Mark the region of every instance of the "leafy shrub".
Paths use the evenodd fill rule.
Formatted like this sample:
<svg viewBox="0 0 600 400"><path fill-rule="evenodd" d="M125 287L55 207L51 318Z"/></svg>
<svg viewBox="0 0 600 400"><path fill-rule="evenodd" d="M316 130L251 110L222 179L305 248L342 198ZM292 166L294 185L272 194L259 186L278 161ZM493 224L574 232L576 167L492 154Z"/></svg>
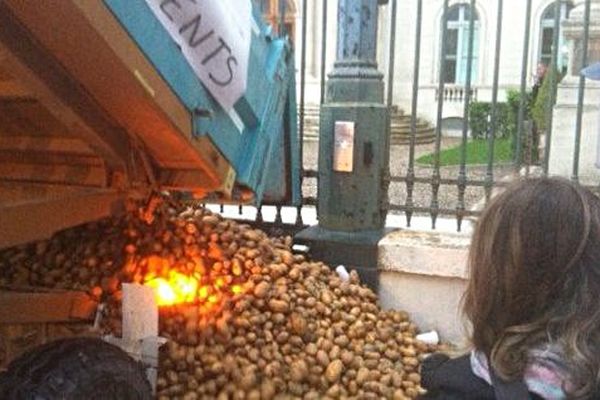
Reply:
<svg viewBox="0 0 600 400"><path fill-rule="evenodd" d="M536 163L539 159L537 148L539 143L539 131L546 129L546 116L550 110L548 106L549 97L551 94L550 79L546 78L540 88L537 97L533 98L531 92L525 92L525 104L524 121L533 120L538 128L533 130L530 144L531 155L528 159ZM508 90L506 94L506 103L497 103L497 120L496 137L503 138L510 138L512 143L511 147L513 152L516 153L516 148L518 129L519 110L521 102L521 94L519 90ZM481 139L486 137L491 130L491 103L485 102L472 102L470 106L469 113L471 134L473 139ZM527 137L524 131L521 145L521 149L528 148ZM524 162L526 158L524 150L521 154ZM557 75L556 84L562 77Z"/></svg>
<svg viewBox="0 0 600 400"><path fill-rule="evenodd" d="M549 104L550 97L554 91L555 93L558 83L562 80L563 75L559 74L554 67L550 67L547 72L541 87L538 92L537 97L533 101L531 105L531 115L539 131L545 132L547 127L546 124L546 119L549 113L552 112L551 108L553 105ZM551 87L552 76L554 76L554 86Z"/></svg>
<svg viewBox="0 0 600 400"><path fill-rule="evenodd" d="M515 140L518 133L518 124L519 112L521 101L521 92L518 90L508 90L506 95L508 108L508 115L506 123L507 135ZM529 120L531 117L531 92L525 92L525 105L524 120Z"/></svg>
<svg viewBox="0 0 600 400"><path fill-rule="evenodd" d="M470 104L469 115L469 121L471 133L472 138L477 139L484 138L489 130L488 117L491 111L491 107L490 103L482 102L473 102Z"/></svg>
<svg viewBox="0 0 600 400"><path fill-rule="evenodd" d="M485 102L474 102L470 104L469 114L471 134L472 138L477 139L485 138L491 130L491 121L492 107L491 103ZM497 114L496 137L507 137L511 135L513 129L512 127L513 123L509 107L507 103L497 103Z"/></svg>

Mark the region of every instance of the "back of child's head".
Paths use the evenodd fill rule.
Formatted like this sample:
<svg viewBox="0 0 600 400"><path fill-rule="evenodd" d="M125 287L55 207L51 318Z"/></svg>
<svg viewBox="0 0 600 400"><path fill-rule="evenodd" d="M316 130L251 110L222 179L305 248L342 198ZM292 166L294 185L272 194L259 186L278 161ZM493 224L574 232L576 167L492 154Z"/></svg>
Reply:
<svg viewBox="0 0 600 400"><path fill-rule="evenodd" d="M496 371L506 379L521 378L528 361L528 350L544 344L554 344L566 358L576 398L593 390L598 386L600 358L600 200L588 190L565 179L551 178L538 178L516 182L491 201L478 220L473 237L469 257L470 279L464 299L464 313L473 325L472 341L475 348L487 355Z"/></svg>

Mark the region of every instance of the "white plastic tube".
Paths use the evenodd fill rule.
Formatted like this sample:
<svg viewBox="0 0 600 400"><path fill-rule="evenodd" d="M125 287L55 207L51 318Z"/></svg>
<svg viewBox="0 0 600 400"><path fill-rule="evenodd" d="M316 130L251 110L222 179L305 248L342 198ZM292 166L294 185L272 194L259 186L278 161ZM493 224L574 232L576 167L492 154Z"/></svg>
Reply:
<svg viewBox="0 0 600 400"><path fill-rule="evenodd" d="M432 331L419 334L415 338L420 341L424 343L435 345L439 344L439 337L438 333L434 330L432 330Z"/></svg>
<svg viewBox="0 0 600 400"><path fill-rule="evenodd" d="M349 280L350 276L348 272L345 267L346 266L340 265L335 269L335 270L341 280L345 282Z"/></svg>

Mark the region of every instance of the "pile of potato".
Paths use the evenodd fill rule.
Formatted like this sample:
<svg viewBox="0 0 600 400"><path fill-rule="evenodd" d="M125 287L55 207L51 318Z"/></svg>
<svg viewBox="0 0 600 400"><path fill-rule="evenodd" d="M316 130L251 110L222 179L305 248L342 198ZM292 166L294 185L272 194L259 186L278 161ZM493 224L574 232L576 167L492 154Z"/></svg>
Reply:
<svg viewBox="0 0 600 400"><path fill-rule="evenodd" d="M144 223L134 214L102 221L59 233L49 240L0 252L0 285L37 286L85 290L108 305L103 323L104 331L119 334L121 329L121 282L144 282L155 277L167 277L172 270L199 278L199 284L196 302L161 308L160 331L170 341L162 348L158 383L158 399L321 399L325 398L390 399L416 398L422 392L418 370L421 356L434 349L414 339L417 329L405 312L380 310L375 293L361 285L354 271L345 282L325 264L311 261L291 252L291 238L269 238L261 231L217 216L204 209L180 209L164 207L151 225Z"/></svg>

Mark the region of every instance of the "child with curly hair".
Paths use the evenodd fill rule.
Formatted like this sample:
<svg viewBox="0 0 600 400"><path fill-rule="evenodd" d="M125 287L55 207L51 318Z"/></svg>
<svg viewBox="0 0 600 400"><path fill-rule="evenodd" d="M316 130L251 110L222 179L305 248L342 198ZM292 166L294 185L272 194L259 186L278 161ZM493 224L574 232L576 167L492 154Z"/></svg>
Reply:
<svg viewBox="0 0 600 400"><path fill-rule="evenodd" d="M536 178L517 182L491 201L477 222L469 254L469 282L463 301L463 310L472 327L471 341L473 349L469 354L456 358L436 354L426 359L422 367L422 385L428 392L422 399L600 399L600 199L590 191L567 180L556 178Z"/></svg>

